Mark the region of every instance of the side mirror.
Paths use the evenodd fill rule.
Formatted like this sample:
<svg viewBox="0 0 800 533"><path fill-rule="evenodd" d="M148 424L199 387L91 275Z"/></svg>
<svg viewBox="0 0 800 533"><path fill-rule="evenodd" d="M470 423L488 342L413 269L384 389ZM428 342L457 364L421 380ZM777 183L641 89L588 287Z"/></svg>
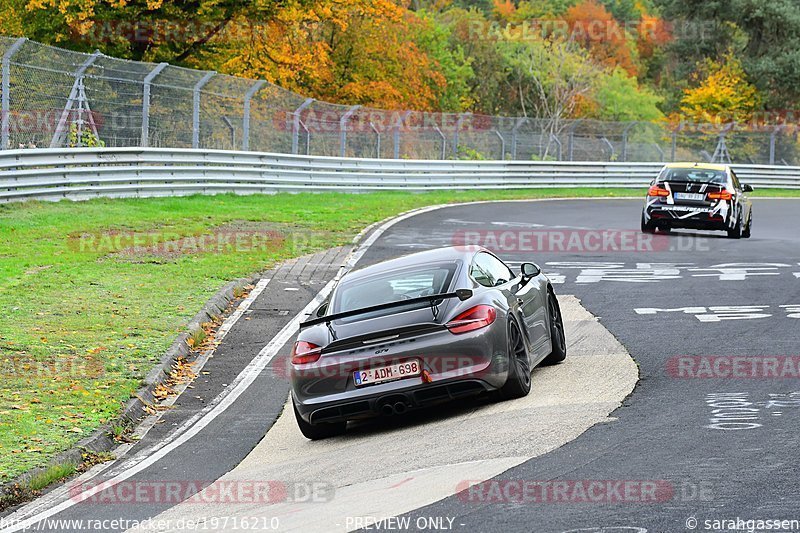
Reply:
<svg viewBox="0 0 800 533"><path fill-rule="evenodd" d="M743 184L741 185L743 193L744 192L753 192L754 188L751 185L747 184Z"/></svg>
<svg viewBox="0 0 800 533"><path fill-rule="evenodd" d="M541 272L541 268L537 265L533 263L522 263L521 268L521 273L524 278L530 278L538 276Z"/></svg>

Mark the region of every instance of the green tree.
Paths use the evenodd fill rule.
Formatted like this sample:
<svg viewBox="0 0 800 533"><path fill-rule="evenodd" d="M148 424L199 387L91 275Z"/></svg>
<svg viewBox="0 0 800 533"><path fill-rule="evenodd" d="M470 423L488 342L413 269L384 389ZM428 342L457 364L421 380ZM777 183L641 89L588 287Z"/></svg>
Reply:
<svg viewBox="0 0 800 533"><path fill-rule="evenodd" d="M601 120L620 121L656 121L665 117L658 107L663 99L647 88L640 87L636 79L630 76L621 69L617 68L609 73L605 73L597 78L592 97L596 107L590 115Z"/></svg>

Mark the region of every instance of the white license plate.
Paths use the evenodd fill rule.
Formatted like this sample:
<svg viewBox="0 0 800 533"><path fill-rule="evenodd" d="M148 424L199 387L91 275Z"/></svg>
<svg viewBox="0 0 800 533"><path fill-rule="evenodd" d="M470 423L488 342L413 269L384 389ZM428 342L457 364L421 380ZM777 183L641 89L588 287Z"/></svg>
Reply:
<svg viewBox="0 0 800 533"><path fill-rule="evenodd" d="M412 377L420 375L421 371L421 364L419 360L415 359L391 365L355 371L354 376L355 385L360 386L379 383Z"/></svg>
<svg viewBox="0 0 800 533"><path fill-rule="evenodd" d="M702 201L705 199L705 195L696 193L674 192L674 199L677 200Z"/></svg>

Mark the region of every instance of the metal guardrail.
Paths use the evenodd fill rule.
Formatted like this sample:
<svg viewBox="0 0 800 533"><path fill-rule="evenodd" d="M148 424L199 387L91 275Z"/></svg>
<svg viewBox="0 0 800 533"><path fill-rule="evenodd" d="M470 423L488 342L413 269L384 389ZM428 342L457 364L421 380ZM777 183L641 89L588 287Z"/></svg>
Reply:
<svg viewBox="0 0 800 533"><path fill-rule="evenodd" d="M380 190L511 189L569 187L644 187L659 171L661 163L544 162L530 161L466 161L359 159L249 152L146 148L73 148L69 149L25 149L0 152L0 202L34 199L56 200L64 198L176 196L194 194L241 193L272 193L282 191L337 191L358 192ZM758 188L800 188L800 167L752 165L734 165L741 180Z"/></svg>

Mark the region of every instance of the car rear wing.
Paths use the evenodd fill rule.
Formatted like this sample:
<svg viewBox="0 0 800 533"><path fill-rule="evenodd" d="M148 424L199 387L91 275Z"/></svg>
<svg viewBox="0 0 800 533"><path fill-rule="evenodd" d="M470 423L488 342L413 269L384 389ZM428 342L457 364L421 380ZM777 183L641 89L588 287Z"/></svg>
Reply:
<svg viewBox="0 0 800 533"><path fill-rule="evenodd" d="M383 310L402 307L419 303L431 303L441 300L452 298L457 298L462 301L464 301L472 297L473 291L469 289L458 289L452 292L419 297L376 305L367 307L319 317L302 322L299 327L301 330L311 326L325 323L329 323L336 320Z"/></svg>

